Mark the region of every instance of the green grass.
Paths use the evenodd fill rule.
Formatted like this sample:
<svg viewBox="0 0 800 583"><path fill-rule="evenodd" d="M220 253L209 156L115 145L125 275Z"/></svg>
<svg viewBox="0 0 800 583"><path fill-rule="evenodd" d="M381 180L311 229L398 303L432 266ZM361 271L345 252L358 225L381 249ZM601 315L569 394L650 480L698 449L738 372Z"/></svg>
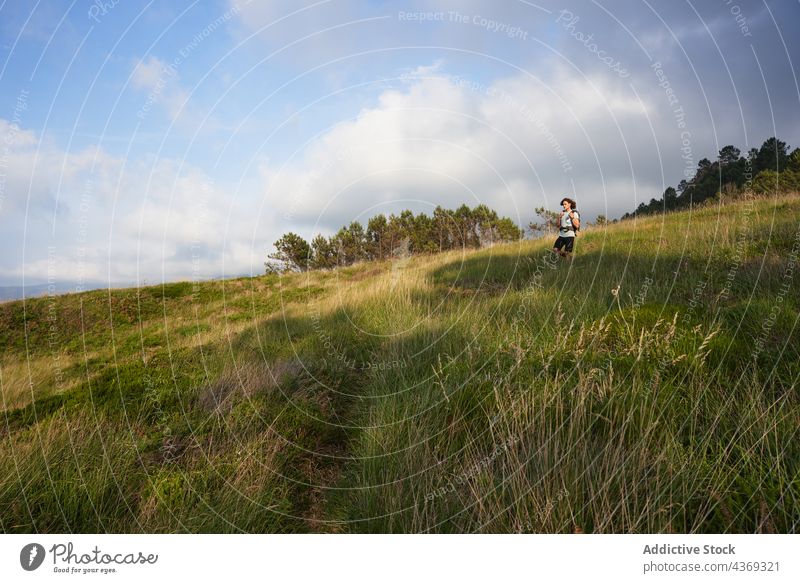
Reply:
<svg viewBox="0 0 800 583"><path fill-rule="evenodd" d="M800 519L799 281L800 196L785 196L656 216L581 232L572 263L551 261L548 239L321 272L94 292L0 304L2 423L0 427L0 531L9 532L797 532Z"/></svg>

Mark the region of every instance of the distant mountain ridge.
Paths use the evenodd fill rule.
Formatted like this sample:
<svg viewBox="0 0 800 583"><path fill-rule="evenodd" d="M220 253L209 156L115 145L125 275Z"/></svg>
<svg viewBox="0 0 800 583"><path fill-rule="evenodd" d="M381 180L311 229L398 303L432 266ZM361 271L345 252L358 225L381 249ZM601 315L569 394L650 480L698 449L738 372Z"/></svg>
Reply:
<svg viewBox="0 0 800 583"><path fill-rule="evenodd" d="M19 300L25 298L43 297L49 294L58 295L111 288L116 289L131 287L147 287L164 283L174 283L187 280L179 280L167 282L157 282L153 283L145 281L138 283L134 281L109 283L100 281L85 282L62 280L51 283L39 283L33 284L0 286L0 302ZM221 275L201 280L210 281L222 279L231 279L251 276L252 274L241 273L237 274Z"/></svg>

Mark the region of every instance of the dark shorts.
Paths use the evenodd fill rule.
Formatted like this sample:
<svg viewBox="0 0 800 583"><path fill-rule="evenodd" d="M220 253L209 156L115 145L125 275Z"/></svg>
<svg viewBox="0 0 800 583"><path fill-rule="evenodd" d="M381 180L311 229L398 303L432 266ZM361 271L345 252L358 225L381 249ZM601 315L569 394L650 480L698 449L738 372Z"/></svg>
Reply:
<svg viewBox="0 0 800 583"><path fill-rule="evenodd" d="M563 246L563 250L567 252L572 252L573 250L574 241L575 237L565 237L559 236L556 240L554 244L554 248L560 251Z"/></svg>

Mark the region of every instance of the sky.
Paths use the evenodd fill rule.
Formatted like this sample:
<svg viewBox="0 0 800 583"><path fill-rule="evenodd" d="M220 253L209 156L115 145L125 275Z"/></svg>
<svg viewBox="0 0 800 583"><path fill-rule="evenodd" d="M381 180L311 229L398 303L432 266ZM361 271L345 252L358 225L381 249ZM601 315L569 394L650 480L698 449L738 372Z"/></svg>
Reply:
<svg viewBox="0 0 800 583"><path fill-rule="evenodd" d="M317 232L327 236L351 221L410 208L416 212L483 203L525 227L539 205L554 209L565 194L575 198L584 219L620 216L691 175L701 158L715 159L720 148L732 143L745 152L772 136L800 146L800 33L799 1L582 1L530 2L525 0L297 1L0 0L0 286L68 282L77 289L259 274L275 240L290 230L310 240Z"/></svg>

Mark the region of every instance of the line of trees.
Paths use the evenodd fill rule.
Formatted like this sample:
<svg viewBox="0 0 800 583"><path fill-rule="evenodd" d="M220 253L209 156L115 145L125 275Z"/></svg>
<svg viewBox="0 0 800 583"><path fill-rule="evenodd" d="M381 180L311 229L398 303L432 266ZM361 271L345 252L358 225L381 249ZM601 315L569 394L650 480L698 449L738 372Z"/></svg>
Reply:
<svg viewBox="0 0 800 583"><path fill-rule="evenodd" d="M287 233L274 243L276 252L269 255L265 266L268 272L287 270L304 271L311 269L328 269L361 261L382 260L406 254L427 254L462 248L479 248L493 243L519 240L524 234L510 218L498 216L496 212L482 204L473 208L463 205L454 210L444 209L438 205L431 216L421 213L416 215L410 210L388 216L380 214L369 219L366 228L356 220L330 237L316 235L310 243L295 233Z"/></svg>
<svg viewBox="0 0 800 583"><path fill-rule="evenodd" d="M631 218L638 214L650 214L685 208L718 197L720 193L732 196L737 196L746 191L762 194L800 190L800 149L796 149L789 155L789 145L775 137L771 137L764 142L760 148L753 148L743 157L739 149L732 145L726 146L719 151L717 160L713 162L706 158L701 159L693 177L689 180L682 180L675 189L671 186L666 189L661 199L651 199L649 203L641 203L634 212L623 214L622 219Z"/></svg>

